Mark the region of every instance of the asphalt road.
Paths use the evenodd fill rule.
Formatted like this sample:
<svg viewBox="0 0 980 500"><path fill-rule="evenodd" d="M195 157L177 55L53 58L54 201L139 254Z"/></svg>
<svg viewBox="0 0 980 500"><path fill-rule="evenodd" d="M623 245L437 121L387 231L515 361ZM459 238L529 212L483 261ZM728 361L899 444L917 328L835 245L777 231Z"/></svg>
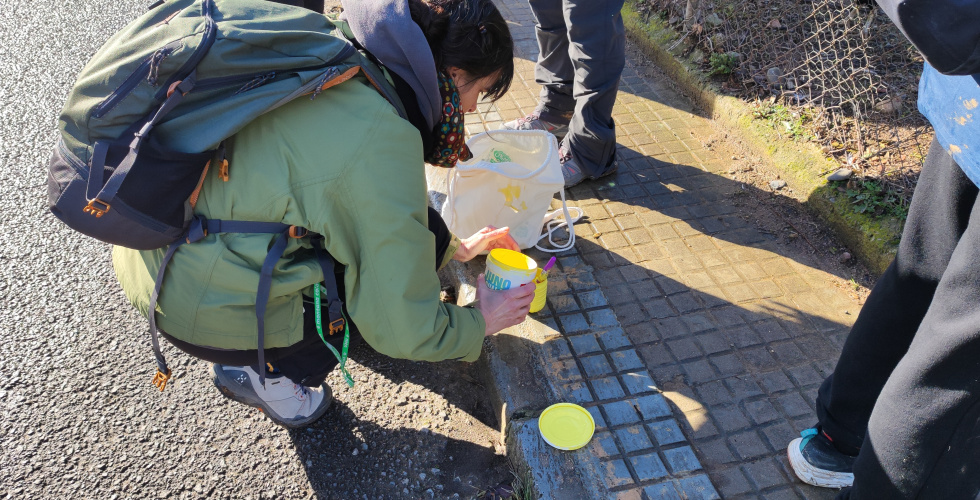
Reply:
<svg viewBox="0 0 980 500"><path fill-rule="evenodd" d="M338 399L322 421L303 431L286 431L253 410L224 399L211 385L209 366L167 347L176 377L162 394L149 384L154 367L145 321L129 306L115 281L108 246L70 231L48 213L46 203L46 164L54 144L57 116L77 72L110 34L143 10L144 2L113 2L108 0L19 2L0 0L2 42L0 51L0 265L0 496L19 498L407 498L470 496L509 477L506 459L494 452L495 422L471 366L461 363L424 364L386 359L363 347L352 350L355 389L347 389L336 376L329 380Z"/></svg>

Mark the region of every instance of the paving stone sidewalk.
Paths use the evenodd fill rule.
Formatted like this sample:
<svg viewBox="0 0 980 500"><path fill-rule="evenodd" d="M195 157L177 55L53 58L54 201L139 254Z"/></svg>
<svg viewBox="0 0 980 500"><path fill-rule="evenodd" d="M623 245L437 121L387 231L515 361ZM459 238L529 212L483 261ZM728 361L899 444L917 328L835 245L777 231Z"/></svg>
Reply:
<svg viewBox="0 0 980 500"><path fill-rule="evenodd" d="M531 454L556 454L552 459L575 461L586 489L599 498L833 498L835 491L808 487L794 478L784 454L787 443L815 422L814 403L818 385L832 369L844 339L860 306L848 293L835 286L813 256L783 245L740 215L733 200L745 187L726 177L731 161L720 133L662 78L650 77L647 60L629 56L614 114L618 132L620 166L618 175L572 188L569 203L584 208L587 219L576 225L576 249L561 255L550 279L548 306L522 329L539 342L533 361L559 399L579 403L591 412L598 427L589 446L576 452L556 452L537 447ZM468 119L468 133L492 130L535 109L539 88L532 75L537 51L532 14L525 0L496 0L510 24L517 46L517 76L509 95ZM541 456L531 457L532 469L542 465ZM532 440L536 423L524 433ZM535 476L547 483L546 473Z"/></svg>

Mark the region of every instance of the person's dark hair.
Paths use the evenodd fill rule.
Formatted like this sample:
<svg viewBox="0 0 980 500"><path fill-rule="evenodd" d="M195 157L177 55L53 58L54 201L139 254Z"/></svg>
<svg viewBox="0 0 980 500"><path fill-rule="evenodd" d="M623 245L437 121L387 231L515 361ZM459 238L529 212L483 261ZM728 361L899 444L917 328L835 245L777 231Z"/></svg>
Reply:
<svg viewBox="0 0 980 500"><path fill-rule="evenodd" d="M477 80L496 73L497 77L486 93L486 98L495 101L507 93L514 75L513 41L506 22L491 0L408 0L411 17L421 28L431 48L437 67L440 71L452 66L459 68Z"/></svg>

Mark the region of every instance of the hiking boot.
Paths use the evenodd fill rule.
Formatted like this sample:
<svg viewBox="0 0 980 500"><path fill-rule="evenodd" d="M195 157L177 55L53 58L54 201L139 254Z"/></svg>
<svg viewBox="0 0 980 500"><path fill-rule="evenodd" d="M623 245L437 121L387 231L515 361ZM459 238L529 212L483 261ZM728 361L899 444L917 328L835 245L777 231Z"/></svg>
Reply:
<svg viewBox="0 0 980 500"><path fill-rule="evenodd" d="M795 474L804 482L815 486L831 488L841 488L851 486L853 482L853 465L856 457L847 455L837 450L827 435L815 427L801 432L801 437L793 440L789 445L787 451L790 464Z"/></svg>
<svg viewBox="0 0 980 500"><path fill-rule="evenodd" d="M561 160L561 168L564 179L565 188L570 188L584 181L585 177L584 173L580 165L569 155L568 157Z"/></svg>
<svg viewBox="0 0 980 500"><path fill-rule="evenodd" d="M564 179L565 188L570 188L582 182L587 178L578 162L568 150L562 145L559 149L559 156L562 172ZM612 164L601 174L597 177L593 177L589 176L590 179L598 179L615 173L618 169L618 160L614 159Z"/></svg>
<svg viewBox="0 0 980 500"><path fill-rule="evenodd" d="M275 422L287 427L301 427L312 423L321 417L329 407L332 401L332 392L325 383L318 388L310 388L294 383L287 377L280 375L266 375L264 387L259 381L259 374L251 367L238 367L213 364L215 386L227 397L244 404L258 408Z"/></svg>
<svg viewBox="0 0 980 500"><path fill-rule="evenodd" d="M527 116L503 124L502 128L510 130L543 130L553 134L560 142L568 132L568 124L560 124L554 123L541 119L539 112L535 112Z"/></svg>

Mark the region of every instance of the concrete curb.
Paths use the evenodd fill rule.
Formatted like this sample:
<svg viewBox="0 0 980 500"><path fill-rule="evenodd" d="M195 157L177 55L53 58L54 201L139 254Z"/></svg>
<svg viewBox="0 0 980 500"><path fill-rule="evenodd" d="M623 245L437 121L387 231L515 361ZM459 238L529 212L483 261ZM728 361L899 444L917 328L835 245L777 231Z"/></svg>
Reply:
<svg viewBox="0 0 980 500"><path fill-rule="evenodd" d="M880 275L894 258L902 224L894 218L875 218L852 211L845 196L839 196L834 186L829 186L824 179L825 174L837 167L812 144L782 139L770 128L752 119L752 109L739 99L721 94L707 77L691 63L677 57L669 51L667 45L676 38L672 29L663 25L657 20L645 21L635 7L637 0L627 0L622 12L628 35L658 67L670 77L680 90L686 94L727 132L735 136L791 184L794 189L807 197L803 205L822 220L849 249L859 259L873 272Z"/></svg>
<svg viewBox="0 0 980 500"><path fill-rule="evenodd" d="M545 444L539 434L537 418L546 407L561 399L548 374L544 372L541 346L547 341L559 337L558 333L537 322L526 322L486 339L482 355L477 362L477 371L489 393L489 398L504 430L507 453L512 463L530 473L536 498L553 499L569 498L598 500L609 497L609 493L601 479L599 460L585 449L575 452L559 451ZM447 267L452 281L457 284L460 304L471 303L475 298L474 284L482 265L482 258L471 264L463 264L453 261Z"/></svg>
<svg viewBox="0 0 980 500"><path fill-rule="evenodd" d="M587 451L589 446L577 452L560 451L546 445L538 433L537 418L544 409L561 399L545 369L546 356L542 348L546 341L561 337L558 332L538 322L526 321L521 324L485 339L483 352L475 365L476 374L488 391L487 397L500 421L508 457L514 466L530 473L535 498L598 500L609 498L610 494L601 478L599 459ZM455 285L457 292L457 303L461 305L469 304L475 301L475 283L486 262L483 257L465 264L453 260L439 272L442 283ZM440 210L446 195L440 191L445 184L448 170L427 167L430 206Z"/></svg>

